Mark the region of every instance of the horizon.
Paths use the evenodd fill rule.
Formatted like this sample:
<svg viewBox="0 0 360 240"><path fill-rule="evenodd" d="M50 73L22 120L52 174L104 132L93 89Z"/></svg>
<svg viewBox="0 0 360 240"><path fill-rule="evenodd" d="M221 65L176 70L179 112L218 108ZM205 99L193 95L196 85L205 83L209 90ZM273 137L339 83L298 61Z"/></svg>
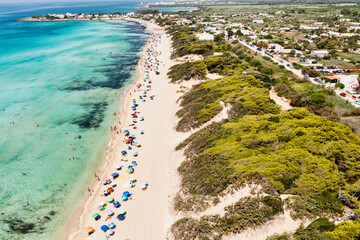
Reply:
<svg viewBox="0 0 360 240"><path fill-rule="evenodd" d="M112 3L116 2L121 3L133 3L148 2L152 2L148 0L141 1L139 0L132 1L128 0L113 0L99 1L101 2L94 0L75 0L77 1L67 0L54 1L44 0L35 0L37 1L29 0L12 0L11 2L8 0L0 0L0 4L5 5L9 5L28 4L53 4L70 3L74 4L79 3L86 3L84 2L92 3L96 3L100 4L105 3ZM169 2L171 1L165 0L165 2Z"/></svg>

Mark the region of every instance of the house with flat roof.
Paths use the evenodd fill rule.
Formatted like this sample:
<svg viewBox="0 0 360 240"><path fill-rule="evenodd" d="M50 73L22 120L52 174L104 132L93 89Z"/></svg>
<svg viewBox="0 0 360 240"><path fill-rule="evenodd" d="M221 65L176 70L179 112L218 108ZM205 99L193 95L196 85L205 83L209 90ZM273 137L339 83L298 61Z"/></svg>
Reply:
<svg viewBox="0 0 360 240"><path fill-rule="evenodd" d="M327 55L329 54L327 50L313 50L315 51L311 51L310 55L312 56L316 56L322 58Z"/></svg>

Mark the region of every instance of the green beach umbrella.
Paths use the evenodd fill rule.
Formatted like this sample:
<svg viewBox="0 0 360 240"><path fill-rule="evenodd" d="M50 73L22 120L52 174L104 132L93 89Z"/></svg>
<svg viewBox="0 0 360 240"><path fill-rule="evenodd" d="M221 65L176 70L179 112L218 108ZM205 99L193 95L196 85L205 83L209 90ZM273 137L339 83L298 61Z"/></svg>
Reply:
<svg viewBox="0 0 360 240"><path fill-rule="evenodd" d="M96 218L100 216L98 215L100 214L96 213L92 215L92 218Z"/></svg>
<svg viewBox="0 0 360 240"><path fill-rule="evenodd" d="M114 200L114 198L112 197L108 197L107 200L109 202L113 202Z"/></svg>
<svg viewBox="0 0 360 240"><path fill-rule="evenodd" d="M119 212L120 215L123 215L127 212L123 209L121 209Z"/></svg>
<svg viewBox="0 0 360 240"><path fill-rule="evenodd" d="M131 182L136 181L136 178L135 177L131 177L130 180Z"/></svg>

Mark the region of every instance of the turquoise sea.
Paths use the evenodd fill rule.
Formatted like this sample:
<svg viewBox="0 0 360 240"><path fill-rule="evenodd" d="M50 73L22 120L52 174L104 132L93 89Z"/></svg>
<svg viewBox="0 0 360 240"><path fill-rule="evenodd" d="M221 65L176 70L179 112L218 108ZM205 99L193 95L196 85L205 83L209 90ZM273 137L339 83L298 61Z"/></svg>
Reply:
<svg viewBox="0 0 360 240"><path fill-rule="evenodd" d="M0 170L0 211L5 212L0 217L0 239L52 239L52 234L61 227L87 191L94 178L94 173L101 162L107 145L110 125L114 123L116 118L113 113L118 111L120 93L133 79L136 65L140 52L146 41L148 34L140 24L122 21L46 22L28 23L14 22L16 18L51 13L130 12L137 8L137 4L91 3L73 3L69 5L61 3L56 4L0 5Z"/></svg>

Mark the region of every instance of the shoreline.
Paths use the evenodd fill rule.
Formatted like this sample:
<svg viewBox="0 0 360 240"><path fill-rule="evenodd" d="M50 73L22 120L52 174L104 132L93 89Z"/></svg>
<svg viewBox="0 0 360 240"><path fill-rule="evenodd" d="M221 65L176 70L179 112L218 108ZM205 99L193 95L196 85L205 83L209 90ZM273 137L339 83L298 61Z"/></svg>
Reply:
<svg viewBox="0 0 360 240"><path fill-rule="evenodd" d="M130 21L134 21L136 20L131 20L131 18L124 17L114 18L109 18L91 19L80 18L66 19L38 19L30 17L28 17L24 18L16 19L15 22L52 22L71 21L104 21L119 20Z"/></svg>
<svg viewBox="0 0 360 240"><path fill-rule="evenodd" d="M141 51L140 58L136 67L135 76L130 85L121 93L119 111L120 113L116 121L115 126L122 130L126 127L125 123L128 116L127 111L130 107L132 103L129 97L136 87L135 83L141 81L144 76L144 66L143 66L146 50L152 42L149 42L151 35L160 30L160 29L156 24L139 19L125 18L123 20L136 22L144 26L150 33L146 43ZM86 222L85 215L89 214L89 208L93 207L92 201L93 202L102 185L100 180L99 182L95 177L91 185L91 189L93 189L93 196L89 196L89 192L84 196L72 214L65 223L64 227L60 228L61 231L58 231L58 239L83 239L78 237L81 233L85 232L82 227ZM122 138L123 134L117 134L116 131L111 131L105 154L96 172L97 176L104 180L108 171L111 171L110 165L114 163L116 159L112 156L113 154L111 147ZM118 125L120 121L122 124ZM167 72L163 72L165 75ZM168 229L164 229L165 232Z"/></svg>

